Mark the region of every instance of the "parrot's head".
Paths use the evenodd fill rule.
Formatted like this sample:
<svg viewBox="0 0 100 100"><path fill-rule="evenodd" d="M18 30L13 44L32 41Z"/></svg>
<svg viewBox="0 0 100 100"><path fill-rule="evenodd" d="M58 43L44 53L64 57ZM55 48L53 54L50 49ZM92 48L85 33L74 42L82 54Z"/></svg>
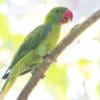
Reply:
<svg viewBox="0 0 100 100"><path fill-rule="evenodd" d="M73 19L73 15L72 11L65 7L56 7L52 9L51 10L47 15L45 21L45 22L49 23L47 22L54 24L54 23L59 24L65 24L72 20Z"/></svg>

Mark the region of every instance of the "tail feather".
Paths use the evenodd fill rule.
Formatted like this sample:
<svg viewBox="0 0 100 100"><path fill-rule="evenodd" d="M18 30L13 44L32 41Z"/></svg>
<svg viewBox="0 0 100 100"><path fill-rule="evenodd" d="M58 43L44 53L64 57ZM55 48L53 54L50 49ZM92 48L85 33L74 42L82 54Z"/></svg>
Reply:
<svg viewBox="0 0 100 100"><path fill-rule="evenodd" d="M16 78L15 77L13 78L8 78L2 89L0 93L0 100L3 100L5 96L13 84Z"/></svg>

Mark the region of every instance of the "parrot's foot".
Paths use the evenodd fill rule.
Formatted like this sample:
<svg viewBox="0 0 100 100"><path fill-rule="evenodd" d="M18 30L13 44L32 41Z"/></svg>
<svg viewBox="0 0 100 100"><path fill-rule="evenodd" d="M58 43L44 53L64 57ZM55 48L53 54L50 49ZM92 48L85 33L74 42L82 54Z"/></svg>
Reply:
<svg viewBox="0 0 100 100"><path fill-rule="evenodd" d="M39 77L41 78L42 79L43 79L47 76L43 75Z"/></svg>
<svg viewBox="0 0 100 100"><path fill-rule="evenodd" d="M31 75L35 75L36 72L38 68L36 67L34 67L31 73L33 74Z"/></svg>
<svg viewBox="0 0 100 100"><path fill-rule="evenodd" d="M47 53L47 54L43 56L43 60L44 59L49 56L50 56L50 53Z"/></svg>
<svg viewBox="0 0 100 100"><path fill-rule="evenodd" d="M33 77L34 76L38 68L36 67L34 67L34 68L31 73L32 73ZM40 77L41 79L45 78L45 75L41 75Z"/></svg>

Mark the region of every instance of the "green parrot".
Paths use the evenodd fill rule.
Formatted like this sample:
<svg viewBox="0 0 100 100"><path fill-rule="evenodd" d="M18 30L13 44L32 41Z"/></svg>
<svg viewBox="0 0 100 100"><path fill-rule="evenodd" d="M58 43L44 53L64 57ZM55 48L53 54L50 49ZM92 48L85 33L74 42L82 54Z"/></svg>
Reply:
<svg viewBox="0 0 100 100"><path fill-rule="evenodd" d="M0 100L5 96L13 84L17 77L31 71L33 69L35 70L36 67L43 62L45 55L51 51L56 47L60 34L61 27L62 25L68 23L70 19L71 20L73 19L73 15L72 11L65 7L56 7L52 9L51 10L48 14L47 14L43 24L37 27L29 33L16 53L9 68L7 70L3 76L3 79L7 79L2 89L1 88L0 96Z"/></svg>

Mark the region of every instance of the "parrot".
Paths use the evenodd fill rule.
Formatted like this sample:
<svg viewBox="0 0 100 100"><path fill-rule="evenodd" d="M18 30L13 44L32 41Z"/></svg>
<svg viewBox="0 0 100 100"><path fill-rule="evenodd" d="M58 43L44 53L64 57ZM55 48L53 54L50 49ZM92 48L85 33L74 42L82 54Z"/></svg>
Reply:
<svg viewBox="0 0 100 100"><path fill-rule="evenodd" d="M47 54L55 48L58 42L58 40L60 36L61 31L61 27L63 24L67 24L70 20L71 22L73 18L73 13L70 9L66 7L59 6L51 9L47 14L44 20L43 24L42 24L38 26L34 29L27 35L17 51L14 56L12 61L10 65L4 74L2 78L5 79L6 79L6 81L2 89L1 88L0 96L0 100L2 100L8 92L10 88L11 88L15 81L17 77L25 74L32 71L34 68L34 71L36 71L35 68L37 68L44 60L45 55Z"/></svg>

